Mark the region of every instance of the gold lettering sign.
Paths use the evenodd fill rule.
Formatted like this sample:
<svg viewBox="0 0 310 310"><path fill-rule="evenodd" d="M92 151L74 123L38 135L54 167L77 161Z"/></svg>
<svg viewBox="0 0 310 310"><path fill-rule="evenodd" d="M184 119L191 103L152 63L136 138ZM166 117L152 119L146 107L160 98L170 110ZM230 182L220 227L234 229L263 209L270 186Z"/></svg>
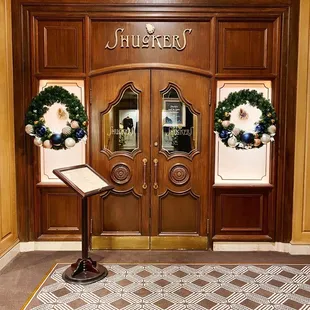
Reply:
<svg viewBox="0 0 310 310"><path fill-rule="evenodd" d="M108 41L105 47L107 49L112 50L119 46L122 48L150 48L168 49L176 49L177 51L181 51L185 49L187 44L187 39L186 35L191 33L193 29L184 29L181 39L179 35L155 35L155 27L150 24L146 24L147 35L142 36L140 35L123 35L125 28L117 28L114 33L114 41L112 42Z"/></svg>

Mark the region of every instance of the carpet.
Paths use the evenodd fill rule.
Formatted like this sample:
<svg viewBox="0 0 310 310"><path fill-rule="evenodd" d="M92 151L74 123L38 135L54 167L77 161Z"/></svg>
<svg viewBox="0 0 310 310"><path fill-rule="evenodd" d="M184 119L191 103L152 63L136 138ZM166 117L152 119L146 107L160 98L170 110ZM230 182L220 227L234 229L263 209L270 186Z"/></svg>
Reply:
<svg viewBox="0 0 310 310"><path fill-rule="evenodd" d="M304 310L310 310L310 265L217 265L195 264L184 265L156 264L103 264L110 272L105 279L90 285L75 285L63 282L62 274L69 264L56 264L22 309L27 310L48 310L52 309L59 310L91 310L95 309L108 310L181 310L185 309L198 310L210 309L215 310L224 310L228 309L245 310L251 309L262 310L270 310L274 309L285 310L299 309Z"/></svg>

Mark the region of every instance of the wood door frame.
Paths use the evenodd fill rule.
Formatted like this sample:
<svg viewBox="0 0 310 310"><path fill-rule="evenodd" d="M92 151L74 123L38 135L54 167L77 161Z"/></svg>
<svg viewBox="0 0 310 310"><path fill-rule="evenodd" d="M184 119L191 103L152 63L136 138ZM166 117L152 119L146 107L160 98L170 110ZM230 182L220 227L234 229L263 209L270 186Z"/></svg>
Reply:
<svg viewBox="0 0 310 310"><path fill-rule="evenodd" d="M298 41L299 0L263 0L258 3L253 0L194 0L190 2L186 0L175 0L168 4L163 3L145 3L141 0L124 0L117 3L113 0L106 0L104 4L98 0L68 0L62 1L62 5L55 5L55 0L19 0L14 0L12 4L14 80L16 166L17 176L17 200L19 237L21 241L35 240L40 234L40 224L36 220L40 215L39 201L37 185L39 181L38 156L38 150L34 150L32 142L24 133L24 114L32 97L37 93L39 78L80 78L85 80L85 93L89 92L90 63L89 46L85 47L84 73L64 75L60 74L45 75L36 73L30 52L36 48L32 43L32 31L34 16L49 15L51 19L61 15L67 18L74 18L82 20L86 30L86 42L89 37L90 15L101 14L105 15L105 11L109 11L108 18L123 15L126 19L126 11L130 13L133 19L141 20L141 13L152 16L153 20L160 19L157 8L171 16L171 20L184 19L186 15L194 20L197 16L201 18L209 18L215 12L220 11L232 17L237 15L231 12L245 12L265 16L278 14L282 21L281 46L281 52L278 56L280 69L278 77L273 77L273 97L276 103L282 102L279 108L279 117L283 131L277 143L278 157L273 160L274 177L273 181L277 180L273 201L276 206L275 233L275 241L284 242L289 242L291 238L292 208L293 202L293 186L294 158L296 97L297 71ZM191 69L159 64L145 64L143 68L168 68L186 71ZM220 74L215 74L212 78L214 90L218 79L236 79L241 77ZM217 93L213 90L212 98L214 106ZM86 109L89 109L89 99L86 95ZM115 67L108 70L115 71L122 69ZM89 160L89 146L86 153ZM195 71L200 74L208 74L205 72ZM226 15L218 14L218 19ZM214 152L214 140L211 146ZM214 167L214 158L210 164ZM237 8L231 9L233 3ZM259 79L253 76L246 78ZM190 13L185 10L190 7ZM82 12L89 11L89 15ZM135 65L129 68L136 69Z"/></svg>

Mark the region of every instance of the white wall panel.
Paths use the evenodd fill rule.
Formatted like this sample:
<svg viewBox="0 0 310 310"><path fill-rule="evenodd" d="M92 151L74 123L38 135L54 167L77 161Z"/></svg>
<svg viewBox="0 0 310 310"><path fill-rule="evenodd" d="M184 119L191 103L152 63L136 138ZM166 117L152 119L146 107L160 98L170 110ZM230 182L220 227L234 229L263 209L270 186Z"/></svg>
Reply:
<svg viewBox="0 0 310 310"><path fill-rule="evenodd" d="M270 148L270 144L269 144L258 149L242 150L235 150L237 149L226 147L217 136L216 138L215 171L215 184L232 184L236 183L243 184L269 183ZM217 102L222 101L232 92L238 91L244 89L256 90L264 95L267 99L271 99L271 81L219 81L217 87Z"/></svg>
<svg viewBox="0 0 310 310"><path fill-rule="evenodd" d="M53 169L74 165L85 164L85 144L82 142L78 142L72 149L60 150L56 150L46 149L42 147L40 148L41 168L41 182L58 182L63 183L52 173ZM84 81L50 80L41 80L39 87L40 91L49 86L53 86L57 85L62 87L74 94L79 98L83 106L85 106L84 101ZM61 108L65 111L65 106L61 104L54 104L45 115L46 124L52 131L61 133L61 129L65 126L68 119L59 119L58 114L58 109Z"/></svg>

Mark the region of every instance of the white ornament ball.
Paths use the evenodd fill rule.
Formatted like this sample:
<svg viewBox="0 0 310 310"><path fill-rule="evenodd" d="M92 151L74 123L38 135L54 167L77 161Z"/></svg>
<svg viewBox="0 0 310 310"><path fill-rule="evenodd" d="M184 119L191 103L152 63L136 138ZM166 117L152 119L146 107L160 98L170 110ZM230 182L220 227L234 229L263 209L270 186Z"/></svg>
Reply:
<svg viewBox="0 0 310 310"><path fill-rule="evenodd" d="M43 147L48 149L52 148L52 142L51 144L50 140L45 140L43 143Z"/></svg>
<svg viewBox="0 0 310 310"><path fill-rule="evenodd" d="M268 144L266 143L270 142L270 136L267 134L263 134L261 138L261 142L264 144Z"/></svg>
<svg viewBox="0 0 310 310"><path fill-rule="evenodd" d="M230 121L226 120L222 122L222 126L225 128L229 126L230 125Z"/></svg>
<svg viewBox="0 0 310 310"><path fill-rule="evenodd" d="M34 132L33 126L31 124L27 124L25 127L25 132L30 135L32 135Z"/></svg>
<svg viewBox="0 0 310 310"><path fill-rule="evenodd" d="M75 129L78 128L79 128L79 123L76 121L72 121L71 123L71 127Z"/></svg>
<svg viewBox="0 0 310 310"><path fill-rule="evenodd" d="M71 132L71 127L67 126L62 129L62 133L65 135L69 135Z"/></svg>
<svg viewBox="0 0 310 310"><path fill-rule="evenodd" d="M235 136L236 136L240 133L240 129L235 127L235 129L234 127L232 131Z"/></svg>
<svg viewBox="0 0 310 310"><path fill-rule="evenodd" d="M67 148L71 148L75 146L76 143L74 139L72 138L68 138L66 139L65 140L65 145Z"/></svg>
<svg viewBox="0 0 310 310"><path fill-rule="evenodd" d="M42 141L41 138L36 137L34 140L34 144L37 146L41 146L42 145Z"/></svg>
<svg viewBox="0 0 310 310"><path fill-rule="evenodd" d="M228 142L228 145L233 148L235 147L237 142L237 138L233 136L234 137L230 137L227 142Z"/></svg>
<svg viewBox="0 0 310 310"><path fill-rule="evenodd" d="M268 127L268 132L271 134L275 134L276 132L276 126L274 125L272 125Z"/></svg>
<svg viewBox="0 0 310 310"><path fill-rule="evenodd" d="M82 142L86 144L87 140L87 136L85 135L81 140Z"/></svg>

